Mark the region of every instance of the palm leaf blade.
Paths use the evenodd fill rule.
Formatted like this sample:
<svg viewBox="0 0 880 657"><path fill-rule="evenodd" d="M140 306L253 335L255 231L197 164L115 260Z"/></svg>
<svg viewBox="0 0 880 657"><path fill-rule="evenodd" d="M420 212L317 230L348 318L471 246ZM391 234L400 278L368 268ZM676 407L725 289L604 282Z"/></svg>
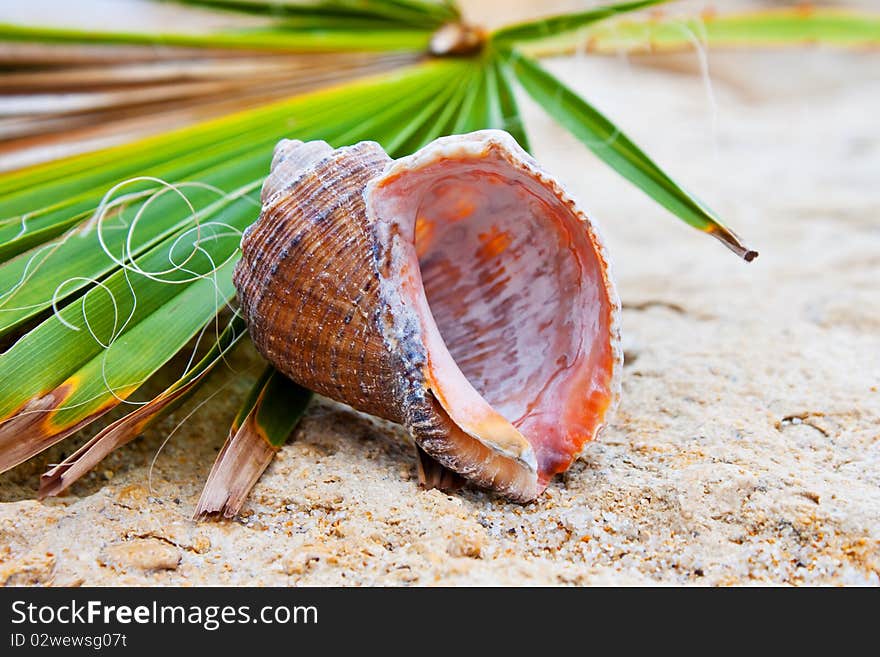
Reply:
<svg viewBox="0 0 880 657"><path fill-rule="evenodd" d="M525 150L531 151L530 145L516 100L510 78L511 74L502 57L496 57L493 62L495 70L496 91L501 112L502 128L511 134Z"/></svg>
<svg viewBox="0 0 880 657"><path fill-rule="evenodd" d="M227 264L216 272L216 281L208 279L197 281L122 335L107 349L84 364L49 391L30 398L0 424L0 471L4 471L40 452L103 415L128 397L203 328L218 311L218 294L223 303L232 298L231 265ZM8 386L4 386L4 401L8 402ZM155 335L163 335L163 340L155 340Z"/></svg>
<svg viewBox="0 0 880 657"><path fill-rule="evenodd" d="M229 260L236 247L236 239L227 237L216 241L205 241L197 245L210 256L212 261L203 255L188 267L194 274L179 270L160 278L119 269L88 294L62 308L20 339L0 357L0 418L6 418L32 397L38 397L57 386L74 372L105 350L108 344L121 335L122 329L136 325L159 310L192 285L212 286L213 281L201 279ZM172 249L194 250L201 238L188 228L188 233L182 241L182 235L173 235L136 260L137 267L146 272L157 272L168 268ZM243 224L249 219L243 215L240 220Z"/></svg>
<svg viewBox="0 0 880 657"><path fill-rule="evenodd" d="M48 244L33 252L27 252L0 266L0 287L3 291L0 301L0 334L8 332L105 276L119 267L119 263L139 256L148 249L165 240L164 260L152 258L156 272L174 268L175 254L182 253L180 245L173 245L182 235L181 231L190 231L201 220L219 215L224 223L243 230L253 217L259 203L251 195L260 183L256 181L226 195L212 189L173 187L186 190L186 201L170 192L154 203L146 205L154 195L142 202L137 209L146 211L137 231L128 225L133 215L121 213L107 220L98 217L96 223L78 226L62 239ZM237 172L224 169L225 180L230 180ZM253 165L252 178L258 178L259 161ZM121 287L115 294L123 295Z"/></svg>
<svg viewBox="0 0 880 657"><path fill-rule="evenodd" d="M189 173L200 181L199 185L162 186L158 193L136 200L116 217L102 223L104 247L118 259L134 233L133 248L124 252L134 258L161 239L198 219L223 209L234 217L226 220L242 229L253 216L258 203L251 196L268 166L273 145L280 138L292 134L303 139L322 138L336 144L389 133L398 135L407 128L404 119L425 98L445 86L461 65L453 63L445 65L422 65L388 79L383 77L373 81L373 86L364 84L332 94L320 93L302 99L280 120L262 130L260 138L240 147L242 153L216 164L217 153L196 155L193 163L175 163L147 170L152 174L171 178L183 166L194 168L213 161L211 168ZM0 265L0 334L43 312L56 300L70 296L113 269L116 263L100 246L95 229L79 227L63 239ZM160 180L130 181L120 193L145 194ZM22 192L30 198L40 198L61 192L39 189L35 185ZM97 201L101 187L96 187L76 208ZM125 231L127 223L141 211L142 215L136 231ZM65 217L56 225L63 226L70 222L62 209L52 212L52 216ZM238 190L230 187L242 180L251 181ZM10 245L34 235L25 232ZM186 204L177 192L185 190ZM12 224L7 230L19 230L19 224ZM339 117L334 121L327 120L333 113ZM348 109L353 101L355 110ZM374 98L381 91L380 100Z"/></svg>
<svg viewBox="0 0 880 657"><path fill-rule="evenodd" d="M517 24L502 28L494 32L491 37L493 43L498 47L509 47L516 44L572 32L591 24L599 22L616 15L636 11L667 2L671 0L637 0L630 2L624 2L599 7L585 12L565 14Z"/></svg>
<svg viewBox="0 0 880 657"><path fill-rule="evenodd" d="M713 236L746 261L752 261L759 254L746 246L701 203L677 184L608 119L534 61L517 52L512 52L509 62L519 81L529 94L555 119L612 168L674 214L692 226Z"/></svg>
<svg viewBox="0 0 880 657"><path fill-rule="evenodd" d="M284 18L298 26L302 20L315 22L330 21L333 26L338 22L355 21L391 22L398 24L413 24L425 26L433 26L446 21L458 20L459 14L455 6L449 3L426 0L387 0L383 1L369 0L355 3L326 0L304 2L293 0L174 0L182 4L200 5L209 7L233 10Z"/></svg>
<svg viewBox="0 0 880 657"><path fill-rule="evenodd" d="M62 28L34 27L0 23L0 40L51 43L78 43L100 39L101 43L154 45L158 42L168 46L195 48L207 48L293 52L398 51L425 52L431 35L430 29L394 29L369 30L354 28L327 29L317 26L313 28L291 29L282 26L203 34L175 33L156 34L144 32L84 31Z"/></svg>
<svg viewBox="0 0 880 657"><path fill-rule="evenodd" d="M486 66L482 61L479 67L471 79L452 132L456 134L465 133L484 127L489 127L484 122L487 116L487 95Z"/></svg>
<svg viewBox="0 0 880 657"><path fill-rule="evenodd" d="M796 7L732 14L709 14L699 17L686 16L657 18L643 20L625 19L599 23L573 33L555 36L521 46L524 52L537 56L561 54L578 50L607 54L628 53L658 53L691 50L697 43L712 48L809 46L819 45L843 48L863 49L880 47L880 14L831 8Z"/></svg>
<svg viewBox="0 0 880 657"><path fill-rule="evenodd" d="M267 369L255 385L242 407L230 433L213 466L207 482L195 510L195 517L212 516L233 517L239 512L245 499L278 450L288 438L299 422L311 398L311 392L299 386L271 368Z"/></svg>
<svg viewBox="0 0 880 657"><path fill-rule="evenodd" d="M223 359L225 355L245 334L245 327L242 318L234 317L206 355L168 388L147 403L107 426L75 452L41 476L39 493L41 497L58 495L69 487L106 457L110 452L132 440L142 433L164 414L174 409L189 397Z"/></svg>
<svg viewBox="0 0 880 657"><path fill-rule="evenodd" d="M276 103L110 149L51 162L0 177L0 219L69 200L71 194L88 195L95 204L109 187L127 177L137 175L155 175L174 180L174 175L186 175L226 161L232 155L252 152L295 131L319 128L326 131L328 113L340 116L343 108L349 111L371 101L373 105L384 103L389 95L417 89L444 67L427 63L397 72L350 83L344 87L314 92Z"/></svg>
<svg viewBox="0 0 880 657"><path fill-rule="evenodd" d="M472 76L472 71L468 69L463 71L457 83L450 85L452 92L440 110L436 112L418 129L395 150L395 154L409 154L440 136L451 133L456 118L469 87Z"/></svg>

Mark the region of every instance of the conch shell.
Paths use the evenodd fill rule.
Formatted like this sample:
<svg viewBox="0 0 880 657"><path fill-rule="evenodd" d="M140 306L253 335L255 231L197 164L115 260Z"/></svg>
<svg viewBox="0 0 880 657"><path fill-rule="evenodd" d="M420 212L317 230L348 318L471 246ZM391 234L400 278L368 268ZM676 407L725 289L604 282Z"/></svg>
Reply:
<svg viewBox="0 0 880 657"><path fill-rule="evenodd" d="M568 194L505 131L487 130L438 139L412 155L393 162L378 144L369 141L334 150L324 142L282 141L276 148L271 172L262 189L262 215L242 238L242 256L234 275L242 311L257 349L275 367L300 384L354 408L405 425L418 447L422 482L445 487L462 478L521 502L536 498L555 474L564 471L603 425L619 393L621 354L618 323L619 302L610 277L608 259L595 227Z"/></svg>

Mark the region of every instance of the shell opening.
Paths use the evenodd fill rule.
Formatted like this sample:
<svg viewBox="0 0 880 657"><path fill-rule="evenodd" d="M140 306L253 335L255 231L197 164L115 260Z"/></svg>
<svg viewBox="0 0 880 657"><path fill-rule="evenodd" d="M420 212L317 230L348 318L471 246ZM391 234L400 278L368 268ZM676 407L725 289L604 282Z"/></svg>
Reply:
<svg viewBox="0 0 880 657"><path fill-rule="evenodd" d="M368 191L368 204L378 223L394 224L398 251L391 270L398 272L405 298L418 319L427 354L426 376L439 403L458 428L532 472L536 495L555 473L565 470L586 442L594 437L613 398L613 380L617 357L613 340L616 302L606 275L606 264L592 229L558 185L535 167L530 158L504 133L488 131L438 142L435 148L396 162Z"/></svg>

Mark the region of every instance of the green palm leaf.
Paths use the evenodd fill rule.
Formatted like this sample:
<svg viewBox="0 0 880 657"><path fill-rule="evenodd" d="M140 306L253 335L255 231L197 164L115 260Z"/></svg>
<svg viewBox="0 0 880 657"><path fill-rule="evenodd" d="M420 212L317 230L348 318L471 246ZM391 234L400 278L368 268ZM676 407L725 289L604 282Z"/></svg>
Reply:
<svg viewBox="0 0 880 657"><path fill-rule="evenodd" d="M525 150L531 150L528 138L520 114L519 108L517 104L513 87L515 80L501 57L496 56L493 60L493 87L492 97L497 97L497 104L500 115L500 127L510 133Z"/></svg>
<svg viewBox="0 0 880 657"><path fill-rule="evenodd" d="M62 164L49 163L30 172L39 181L47 176L59 182L30 185L0 203L0 212L7 211L9 204L48 203L58 221L56 229L89 218L61 238L0 264L0 336L118 267L121 253L134 257L175 231L224 211L227 222L241 230L252 220L259 206L255 196L271 157L272 146L295 126L302 138L322 138L338 145L369 137L387 141L386 146L407 126L399 118L444 87L464 65L455 61L425 64L394 75L332 92L321 92L284 103L282 108L274 108L267 121L264 110L253 111L252 121L219 122L211 137L226 142L239 140L245 131L244 143L230 151L230 145L208 154L198 150L195 155L155 154L155 140L118 148L120 167L104 165L100 174L86 173L80 183L85 188L70 217L62 199L78 176L63 176ZM117 196L140 195L131 203L108 208L120 213L101 223L103 230L99 233L95 224L97 208L106 190L125 181L124 175L132 173L130 159L173 159L145 168L142 180L128 181ZM29 219L24 230L19 215L8 219L19 236L5 245L8 254L17 252L19 242L51 236L53 231ZM359 108L330 126L321 120L324 115L351 106ZM375 99L381 93L407 94L399 105L387 107ZM178 180L182 170L196 181L173 187L158 185L160 179ZM173 136L186 143L188 135L184 130ZM125 228L139 216L136 231ZM243 127L258 124L257 133Z"/></svg>
<svg viewBox="0 0 880 657"><path fill-rule="evenodd" d="M288 16L299 17L309 20L324 17L340 19L344 17L357 18L391 19L398 22L405 22L409 20L430 25L458 19L460 15L458 10L453 4L440 0L390 0L383 2L372 0L354 2L343 0L168 0L182 4L198 5L282 17Z"/></svg>
<svg viewBox="0 0 880 657"><path fill-rule="evenodd" d="M430 29L365 29L361 27L349 27L330 17L323 24L293 25L251 29L232 32L217 32L205 35L197 35L171 32L160 35L137 32L97 32L58 28L30 27L0 23L0 39L7 41L21 41L51 43L78 43L97 40L106 44L136 44L153 45L157 43L167 46L228 49L306 52L373 51L410 51L421 52L426 49L431 35Z"/></svg>
<svg viewBox="0 0 880 657"><path fill-rule="evenodd" d="M130 396L145 381L196 335L234 295L231 279L233 244L230 238L202 240L192 232L177 244L196 253L185 271L159 281L122 269L25 335L0 357L0 418L0 472L18 464L99 417ZM176 248L174 242L163 243L136 262L146 272L167 268L170 253Z"/></svg>

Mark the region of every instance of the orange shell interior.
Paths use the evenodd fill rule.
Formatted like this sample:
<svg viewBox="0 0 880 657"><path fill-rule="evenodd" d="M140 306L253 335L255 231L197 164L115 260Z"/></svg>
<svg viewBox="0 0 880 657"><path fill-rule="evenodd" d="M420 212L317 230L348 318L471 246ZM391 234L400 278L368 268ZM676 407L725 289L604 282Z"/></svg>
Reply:
<svg viewBox="0 0 880 657"><path fill-rule="evenodd" d="M481 154L445 154L402 170L392 170L373 190L371 200L376 217L395 223L404 252L397 262L403 293L418 315L428 356L425 374L429 387L449 416L469 434L537 469L537 489L542 491L554 474L566 470L585 444L594 437L612 403L616 363L614 314L617 303L607 278L607 266L588 227L569 203L527 167L519 166L503 148L488 147Z"/></svg>

